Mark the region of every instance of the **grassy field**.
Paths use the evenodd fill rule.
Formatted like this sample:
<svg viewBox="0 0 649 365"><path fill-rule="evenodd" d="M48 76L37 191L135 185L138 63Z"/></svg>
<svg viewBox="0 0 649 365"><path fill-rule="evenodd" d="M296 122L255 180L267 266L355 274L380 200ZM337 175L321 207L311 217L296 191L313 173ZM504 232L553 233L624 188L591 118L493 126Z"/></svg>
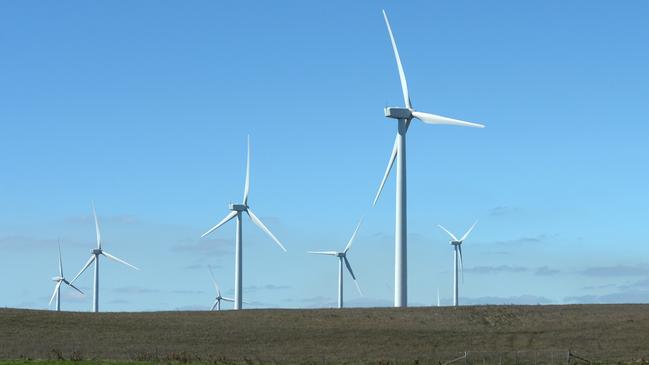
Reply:
<svg viewBox="0 0 649 365"><path fill-rule="evenodd" d="M500 363L566 363L565 353L569 349L583 358L600 362L630 362L649 357L649 305L571 305L567 306L482 306L394 309L390 308L305 310L258 310L211 312L90 313L82 313L0 309L0 359L45 359L189 362L286 363L362 363L411 362L442 363L470 351L468 364Z"/></svg>

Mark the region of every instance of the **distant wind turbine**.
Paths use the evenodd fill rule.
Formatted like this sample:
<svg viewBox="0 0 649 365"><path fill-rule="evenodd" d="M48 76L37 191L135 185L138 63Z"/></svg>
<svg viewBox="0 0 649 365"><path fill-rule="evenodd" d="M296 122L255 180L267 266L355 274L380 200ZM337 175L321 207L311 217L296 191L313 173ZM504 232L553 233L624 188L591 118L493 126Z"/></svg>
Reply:
<svg viewBox="0 0 649 365"><path fill-rule="evenodd" d="M477 223L477 220L463 236L459 239L444 227L440 225L438 225L441 229L445 231L451 238L450 244L454 246L454 300L454 306L459 306L459 293L458 272L458 268L460 268L463 276L462 244L466 239L469 235Z"/></svg>
<svg viewBox="0 0 649 365"><path fill-rule="evenodd" d="M103 255L108 258L128 266L137 270L141 270L140 269L113 255L102 249L101 235L97 216L94 203L93 201L92 206L94 219L95 223L97 247L91 250L91 256L89 259L77 275L70 281L73 282L94 262L95 263L94 272L93 301L93 312L99 312L99 257Z"/></svg>
<svg viewBox="0 0 649 365"><path fill-rule="evenodd" d="M57 298L56 303L56 311L60 311L61 299L61 288L62 284L66 284L77 291L83 295L84 293L65 278L63 273L61 253L60 242L59 240L58 247L58 253L59 275L52 278L52 280L56 282L55 288L49 303L50 306L55 297Z"/></svg>
<svg viewBox="0 0 649 365"><path fill-rule="evenodd" d="M346 267L352 278L360 295L362 295L362 293L347 257L347 254L352 245L352 244L361 225L362 218L357 225L346 247L342 252L332 251L308 251L308 253L313 254L322 255L335 256L339 259L338 282L338 308L343 308L343 262Z"/></svg>
<svg viewBox="0 0 649 365"><path fill-rule="evenodd" d="M211 308L212 311L216 309L218 311L222 310L221 309L221 301L232 302L234 302L234 299L225 297L222 297L220 289L213 274L211 267L208 267L216 293L216 297L214 302Z"/></svg>
<svg viewBox="0 0 649 365"><path fill-rule="evenodd" d="M404 70L393 34L385 10L383 14L396 60L400 78L405 107L388 107L383 111L386 117L398 120L397 133L387 168L373 203L375 205L379 197L396 159L397 159L396 186L396 212L395 245L395 280L394 307L407 307L407 241L406 176L406 133L413 118L428 124L439 125L451 125L484 128L482 124L468 122L432 114L415 111L411 102Z"/></svg>
<svg viewBox="0 0 649 365"><path fill-rule="evenodd" d="M234 310L242 309L242 222L242 213L244 212L248 215L252 222L268 235L285 253L286 249L281 243L273 234L252 211L248 204L248 199L250 188L250 142L248 136L247 151L246 174L243 200L243 204L230 204L228 208L232 211L226 217L217 224L202 235L204 237L211 233L235 217L237 217L235 241L236 239L235 268L235 287Z"/></svg>

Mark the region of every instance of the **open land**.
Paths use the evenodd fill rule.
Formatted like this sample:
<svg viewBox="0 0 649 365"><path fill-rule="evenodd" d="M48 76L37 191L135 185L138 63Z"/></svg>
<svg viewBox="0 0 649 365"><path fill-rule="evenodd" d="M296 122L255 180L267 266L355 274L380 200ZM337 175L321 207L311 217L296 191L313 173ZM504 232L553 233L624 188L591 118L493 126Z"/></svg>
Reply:
<svg viewBox="0 0 649 365"><path fill-rule="evenodd" d="M469 352L467 363L476 364L498 363L566 364L568 350L582 358L597 362L640 362L649 357L649 305L630 304L625 305L496 306L430 307L422 308L279 309L209 312L158 312L90 313L0 309L0 359L42 359L201 362L278 363L442 363ZM584 363L579 358L573 357L571 363Z"/></svg>

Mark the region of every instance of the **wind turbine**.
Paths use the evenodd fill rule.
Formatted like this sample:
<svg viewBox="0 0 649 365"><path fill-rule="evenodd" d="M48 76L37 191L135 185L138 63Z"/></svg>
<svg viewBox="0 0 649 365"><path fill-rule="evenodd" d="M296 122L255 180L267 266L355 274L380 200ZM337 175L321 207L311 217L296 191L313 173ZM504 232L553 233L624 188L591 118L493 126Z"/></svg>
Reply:
<svg viewBox="0 0 649 365"><path fill-rule="evenodd" d="M95 263L94 272L93 301L93 312L98 312L99 292L99 257L103 255L108 258L128 266L137 270L141 270L140 269L113 255L102 249L101 241L101 237L98 219L96 213L94 202L93 201L92 206L94 219L95 223L97 247L91 250L91 255L89 259L77 275L70 281L73 282L94 262Z"/></svg>
<svg viewBox="0 0 649 365"><path fill-rule="evenodd" d="M394 307L407 307L407 241L406 176L406 134L413 117L427 124L440 125L451 125L484 128L482 124L468 122L432 114L415 111L411 103L406 78L395 40L385 11L383 11L385 21L391 42L398 69L405 106L401 107L386 107L384 111L385 117L397 119L397 133L387 168L373 203L373 207L378 200L396 158L397 161L396 184L396 214L395 237L395 284Z"/></svg>
<svg viewBox="0 0 649 365"><path fill-rule="evenodd" d="M459 239L453 234L441 225L438 225L441 229L445 231L451 238L450 244L454 246L454 300L454 306L459 306L459 296L458 269L460 268L463 276L463 269L462 248L461 246L473 229L477 223L477 220L463 236Z"/></svg>
<svg viewBox="0 0 649 365"><path fill-rule="evenodd" d="M363 295L358 284L355 276L346 255L349 250L350 249L355 238L358 230L363 220L361 219L355 229L346 247L342 252L332 251L308 251L308 253L313 254L322 255L335 256L339 259L338 282L338 308L343 308L343 262L346 267L352 278L360 295Z"/></svg>
<svg viewBox="0 0 649 365"><path fill-rule="evenodd" d="M63 283L71 287L83 295L84 293L65 278L63 273L61 253L60 244L60 240L58 246L58 251L59 255L58 257L59 271L59 275L52 278L52 280L56 282L55 288L49 303L50 306L55 297L57 298L56 303L56 311L60 311L61 297L60 292L61 294L61 287Z"/></svg>
<svg viewBox="0 0 649 365"><path fill-rule="evenodd" d="M248 215L252 222L268 235L285 253L287 251L281 243L256 215L253 213L248 204L248 200L250 188L250 142L248 136L247 151L246 174L243 199L243 204L229 204L230 213L222 220L217 224L202 235L204 237L211 233L235 217L237 218L236 224L235 245L235 287L234 310L242 309L242 222L242 213L244 212Z"/></svg>
<svg viewBox="0 0 649 365"><path fill-rule="evenodd" d="M216 309L218 311L222 310L221 309L221 301L234 302L234 299L225 297L222 297L220 289L218 285L212 272L211 267L208 267L213 283L214 287L215 287L216 295L215 301L212 306L210 310L212 311Z"/></svg>

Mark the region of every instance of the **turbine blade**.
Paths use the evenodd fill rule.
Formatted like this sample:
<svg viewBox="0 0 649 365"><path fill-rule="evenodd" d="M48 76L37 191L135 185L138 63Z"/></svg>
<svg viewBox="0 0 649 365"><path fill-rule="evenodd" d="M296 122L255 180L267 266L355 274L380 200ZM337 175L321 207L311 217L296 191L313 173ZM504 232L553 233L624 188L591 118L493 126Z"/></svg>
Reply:
<svg viewBox="0 0 649 365"><path fill-rule="evenodd" d="M458 240L455 235L454 235L449 231L441 225L438 225L439 229L440 228L450 235L450 236L454 241L458 241Z"/></svg>
<svg viewBox="0 0 649 365"><path fill-rule="evenodd" d="M461 244L461 242L458 246L460 259L460 272L462 280L462 283L464 283L463 266L462 246Z"/></svg>
<svg viewBox="0 0 649 365"><path fill-rule="evenodd" d="M405 106L411 110L412 107L409 95L407 83L401 60L399 54L397 47L396 42L391 29L386 12L383 9L383 14L385 21L389 34L392 46L396 60L398 68L399 74Z"/></svg>
<svg viewBox="0 0 649 365"><path fill-rule="evenodd" d="M217 229L221 226L226 223L237 215L238 212L233 210L221 221L216 225L202 235L201 238L205 237L206 236L212 232Z"/></svg>
<svg viewBox="0 0 649 365"><path fill-rule="evenodd" d="M363 294L358 283L356 278L354 274L350 264L347 258L345 257L344 256L344 261L347 268L354 281L356 287L360 295L363 296Z"/></svg>
<svg viewBox="0 0 649 365"><path fill-rule="evenodd" d="M358 231L362 223L364 218L362 217L361 217L348 243L343 252L346 253L347 253L349 249L350 249Z"/></svg>
<svg viewBox="0 0 649 365"><path fill-rule="evenodd" d="M81 290L69 282L65 279L63 279L63 282L69 286L76 290L83 295L85 295Z"/></svg>
<svg viewBox="0 0 649 365"><path fill-rule="evenodd" d="M51 305L51 304L55 297L59 288L60 287L62 282L60 280L55 286L53 293L49 302L48 306Z"/></svg>
<svg viewBox="0 0 649 365"><path fill-rule="evenodd" d="M474 228L478 221L475 221L474 223L469 229L462 237L460 240L460 241L464 241L467 238Z"/></svg>
<svg viewBox="0 0 649 365"><path fill-rule="evenodd" d="M247 147L247 153L246 172L245 185L244 189L243 204L247 206L248 204L248 199L250 188L250 138L248 134Z"/></svg>
<svg viewBox="0 0 649 365"><path fill-rule="evenodd" d="M437 115L426 113L414 111L413 110L412 115L416 118L427 124L442 125L450 125L470 127L480 128L484 128L485 126L481 124L454 119Z"/></svg>
<svg viewBox="0 0 649 365"><path fill-rule="evenodd" d="M109 253L105 251L102 251L102 254L107 257L113 260L121 263L137 270L141 270L139 268L133 265L132 265L125 261L117 257L112 255Z"/></svg>
<svg viewBox="0 0 649 365"><path fill-rule="evenodd" d="M216 308L219 301L217 298L213 304L213 305L210 310L213 311L214 311L215 307Z"/></svg>
<svg viewBox="0 0 649 365"><path fill-rule="evenodd" d="M92 201L92 206L95 223L96 229L97 248L100 249L101 249L101 237L99 224L96 212L94 201Z"/></svg>
<svg viewBox="0 0 649 365"><path fill-rule="evenodd" d="M218 297L222 296L221 295L220 290L212 271L211 266L208 265L209 272L212 279L213 283L214 286Z"/></svg>
<svg viewBox="0 0 649 365"><path fill-rule="evenodd" d="M275 241L284 252L288 251L286 249L281 243L273 234L263 223L250 209L245 210L249 216L255 225L256 225L261 229Z"/></svg>
<svg viewBox="0 0 649 365"><path fill-rule="evenodd" d="M398 141L396 137L393 148L393 149L391 153L390 159L383 178L372 205L374 207L380 196L390 172L396 158L397 154L398 145Z"/></svg>
<svg viewBox="0 0 649 365"><path fill-rule="evenodd" d="M76 276L69 282L72 283L73 283L92 263L95 259L97 257L93 254Z"/></svg>
<svg viewBox="0 0 649 365"><path fill-rule="evenodd" d="M229 302L234 302L234 299L225 297L222 297L221 300ZM248 303L244 301L243 301L243 303Z"/></svg>
<svg viewBox="0 0 649 365"><path fill-rule="evenodd" d="M312 254L322 255L337 256L338 252L334 251L307 251L307 253Z"/></svg>
<svg viewBox="0 0 649 365"><path fill-rule="evenodd" d="M61 253L60 240L59 238L58 245L58 251L59 257L58 255L59 271L59 276L63 277L63 273L62 262Z"/></svg>

